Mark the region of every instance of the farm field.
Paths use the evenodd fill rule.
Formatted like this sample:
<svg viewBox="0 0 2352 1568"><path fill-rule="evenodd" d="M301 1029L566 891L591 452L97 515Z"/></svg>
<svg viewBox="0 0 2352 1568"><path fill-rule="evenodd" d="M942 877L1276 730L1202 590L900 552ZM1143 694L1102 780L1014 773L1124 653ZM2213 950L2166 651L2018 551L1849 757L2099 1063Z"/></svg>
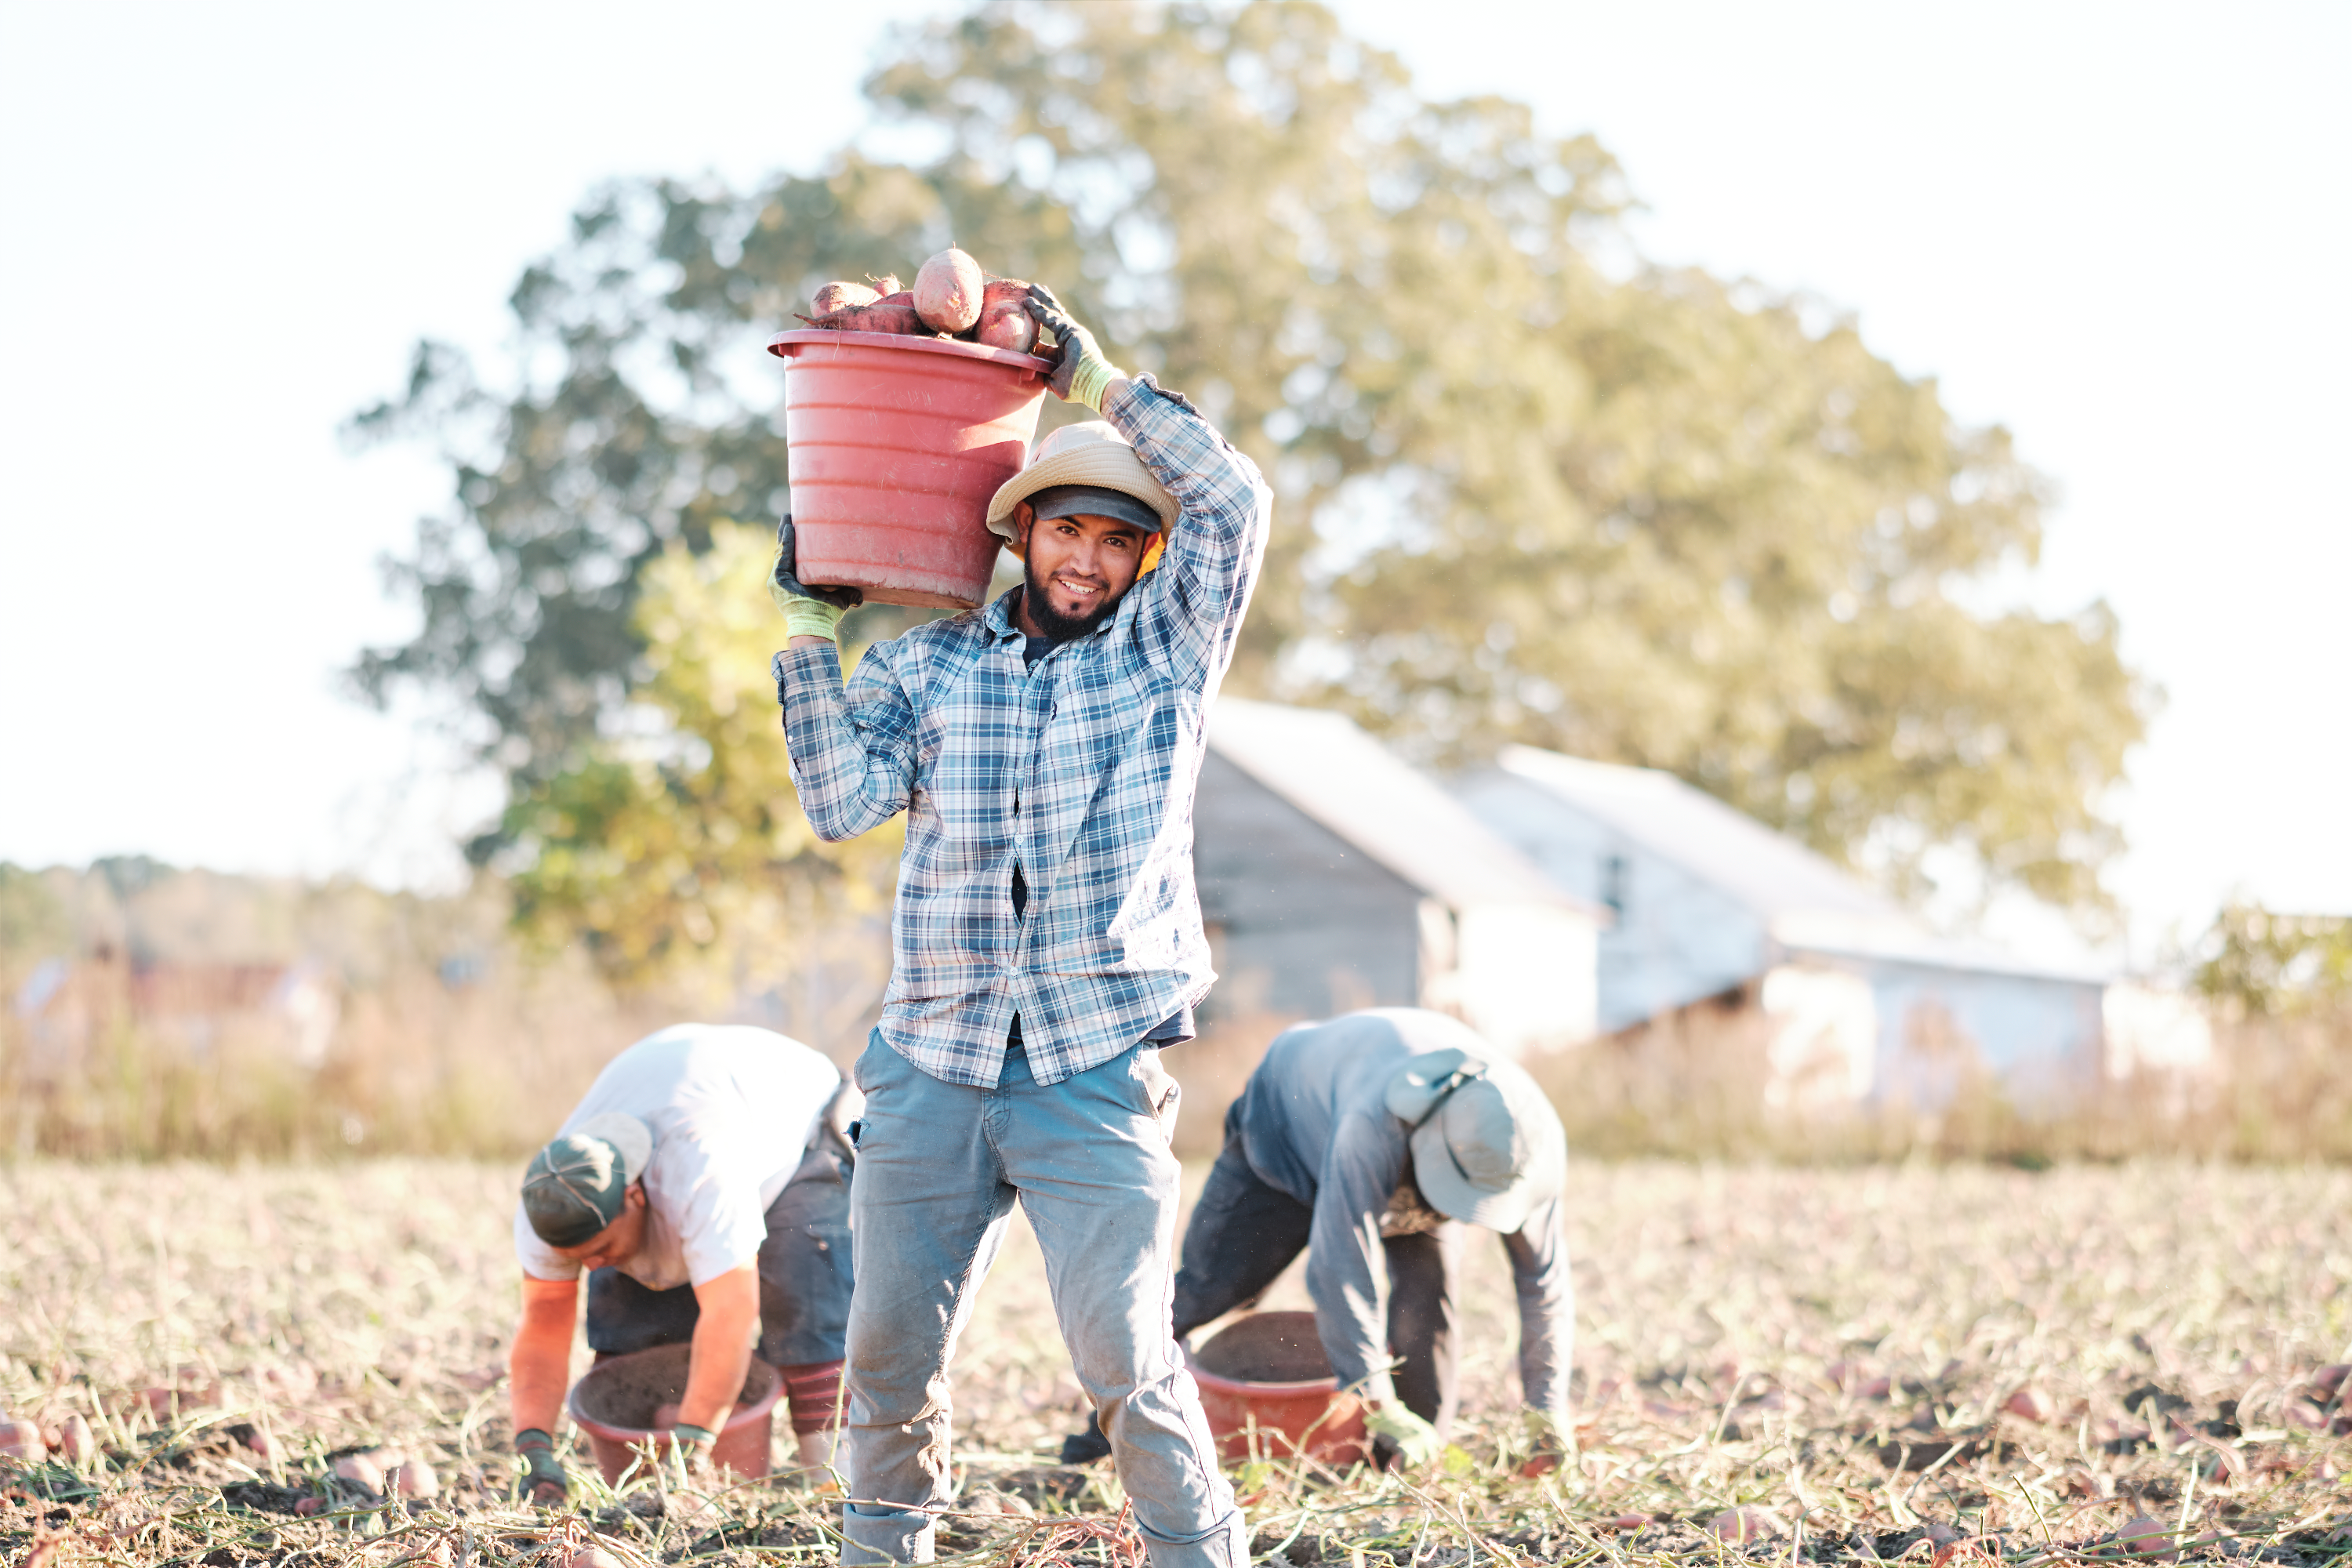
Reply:
<svg viewBox="0 0 2352 1568"><path fill-rule="evenodd" d="M1810 1170L1582 1163L1571 1172L1580 1323L1577 1428L1564 1468L1526 1479L1512 1369L1516 1333L1500 1247L1475 1242L1462 1331L1466 1418L1444 1465L1412 1477L1254 1463L1236 1472L1263 1560L1412 1565L1766 1561L2066 1562L2117 1553L2123 1526L2146 1554L2318 1564L2352 1551L2334 1532L2352 1517L2338 1478L2352 1451L2325 1368L2352 1359L2352 1173L2154 1163L2028 1173L1984 1167ZM507 1164L385 1162L315 1167L0 1166L0 1407L60 1433L79 1415L93 1433L85 1458L0 1459L0 1561L37 1563L484 1563L561 1561L593 1532L620 1562L830 1563L832 1503L798 1482L751 1483L711 1498L577 1484L573 1515L541 1514L510 1503L501 1366L513 1296ZM1000 1262L961 1350L956 1392L963 1493L941 1553L1021 1563L1125 1561L1108 1467L1065 1471L1051 1456L1079 1414L1032 1245L1020 1231ZM432 1496L388 1499L332 1471L338 1456L392 1451L433 1471ZM1727 1542L1710 1527L1740 1508L1753 1540ZM1304 1305L1294 1273L1265 1304Z"/></svg>

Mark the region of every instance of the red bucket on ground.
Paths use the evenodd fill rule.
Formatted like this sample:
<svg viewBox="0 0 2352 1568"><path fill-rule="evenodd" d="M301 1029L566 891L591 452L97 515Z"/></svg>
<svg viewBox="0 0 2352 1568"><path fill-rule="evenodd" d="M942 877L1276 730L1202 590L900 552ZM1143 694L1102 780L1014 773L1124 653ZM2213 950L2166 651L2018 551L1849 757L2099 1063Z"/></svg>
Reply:
<svg viewBox="0 0 2352 1568"><path fill-rule="evenodd" d="M870 601L918 606L971 608L985 595L1002 542L984 526L987 506L995 490L1023 468L1034 432L1050 361L950 339L804 329L777 334L768 350L787 360L785 430L799 576L811 584L856 586Z"/></svg>
<svg viewBox="0 0 2352 1568"><path fill-rule="evenodd" d="M617 1481L633 1461L643 1464L648 1455L667 1453L673 1440L668 1430L656 1423L662 1405L674 1405L684 1395L692 1347L682 1342L620 1355L602 1356L570 1391L566 1406L575 1425L588 1435L593 1454L607 1484ZM784 1389L778 1372L754 1359L735 1407L711 1450L715 1464L741 1478L769 1474L773 1411Z"/></svg>
<svg viewBox="0 0 2352 1568"><path fill-rule="evenodd" d="M1211 1431L1226 1460L1292 1458L1301 1454L1339 1468L1371 1458L1362 1403L1355 1394L1339 1393L1310 1311L1255 1312L1234 1321L1190 1355L1190 1366Z"/></svg>

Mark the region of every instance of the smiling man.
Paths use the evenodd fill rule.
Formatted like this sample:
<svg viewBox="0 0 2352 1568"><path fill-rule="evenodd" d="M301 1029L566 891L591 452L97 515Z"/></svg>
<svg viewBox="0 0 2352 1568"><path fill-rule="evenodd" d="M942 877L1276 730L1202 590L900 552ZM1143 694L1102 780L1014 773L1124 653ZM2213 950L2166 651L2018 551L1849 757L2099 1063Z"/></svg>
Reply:
<svg viewBox="0 0 2352 1568"><path fill-rule="evenodd" d="M887 1005L856 1074L866 1097L853 1205L862 1248L848 1337L849 1449L844 1562L929 1561L937 1512L950 1504L949 1362L1017 1197L1039 1239L1062 1331L1156 1568L1244 1568L1248 1538L1171 1331L1171 1276L1181 1171L1167 1144L1177 1096L1158 1051L1192 1036L1192 1011L1213 980L1192 872L1192 806L1210 705L1229 662L1265 548L1270 501L1260 474L1181 397L1116 371L1043 289L1030 309L1056 342L1053 390L1106 417L1056 432L992 500L988 521L1024 561L1024 582L985 608L934 622L867 649L845 689L833 634L855 592L801 584L788 519L772 584L791 635L775 668L799 797L819 836L840 840L908 814Z"/></svg>
<svg viewBox="0 0 2352 1568"><path fill-rule="evenodd" d="M673 1432L691 1464L709 1452L741 1390L754 1351L782 1374L803 1466L824 1464L837 1415L843 1345L852 1280L847 1128L859 1101L832 1062L805 1045L759 1027L679 1025L642 1040L615 1057L527 1171L514 1220L514 1241L522 1273L522 1315L509 1356L511 1417L532 1500L559 1503L569 1487L551 1438L566 1388L581 1274L587 1274L587 1342L600 1358L677 1342L692 1346L688 1374Z"/></svg>

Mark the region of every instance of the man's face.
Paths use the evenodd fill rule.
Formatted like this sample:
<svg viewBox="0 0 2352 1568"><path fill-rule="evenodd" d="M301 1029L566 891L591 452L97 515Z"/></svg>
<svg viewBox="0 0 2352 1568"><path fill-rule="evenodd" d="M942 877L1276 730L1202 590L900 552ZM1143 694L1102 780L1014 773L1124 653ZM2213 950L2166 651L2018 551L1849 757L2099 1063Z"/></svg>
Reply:
<svg viewBox="0 0 2352 1568"><path fill-rule="evenodd" d="M1025 501L1016 508L1016 519L1023 532L1027 588L1024 606L1044 634L1062 641L1086 634L1109 616L1137 579L1149 535L1135 525L1092 514L1038 520Z"/></svg>
<svg viewBox="0 0 2352 1568"><path fill-rule="evenodd" d="M646 1222L646 1199L641 1183L632 1183L625 1191L623 1213L589 1240L575 1247L552 1248L560 1256L586 1270L617 1266L635 1256L642 1247Z"/></svg>

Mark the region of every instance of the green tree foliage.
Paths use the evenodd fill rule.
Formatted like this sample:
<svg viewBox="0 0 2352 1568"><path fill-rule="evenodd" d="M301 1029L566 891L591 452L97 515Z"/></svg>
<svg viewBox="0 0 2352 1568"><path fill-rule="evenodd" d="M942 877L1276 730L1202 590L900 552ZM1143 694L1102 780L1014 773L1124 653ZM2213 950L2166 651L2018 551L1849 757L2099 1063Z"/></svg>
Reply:
<svg viewBox="0 0 2352 1568"><path fill-rule="evenodd" d="M2224 908L2205 940L2206 957L2196 973L2197 989L2244 1017L2288 1017L2322 1013L2352 1005L2352 917L2282 914L2256 904L2236 903Z"/></svg>
<svg viewBox="0 0 2352 1568"><path fill-rule="evenodd" d="M786 503L778 370L758 349L824 279L909 269L951 238L999 272L1050 280L1120 359L1190 393L1277 481L1276 534L1233 687L1338 705L1438 762L1518 741L1667 769L1911 890L1938 847L1972 855L1987 875L2091 910L2117 837L2099 809L2152 699L2123 664L2103 605L2062 619L1971 607L1991 573L2035 559L2045 487L1998 430L1958 426L1928 382L1908 380L1802 302L1634 260L1615 221L1627 200L1616 164L1592 139L1543 136L1525 107L1497 98L1427 101L1392 58L1350 40L1319 5L1284 0L1242 9L999 6L908 33L868 87L900 162L854 150L746 194L669 180L611 187L585 205L565 247L526 271L512 298L522 345L513 387L493 394L447 349L421 345L406 391L357 421L366 434L431 436L451 457L457 500L394 572L426 616L414 642L369 655L354 674L371 696L414 679L457 696L527 801L605 786L618 717L648 674L637 596L665 551L707 552L720 516L769 516ZM485 854L527 832L528 811L478 846Z"/></svg>

